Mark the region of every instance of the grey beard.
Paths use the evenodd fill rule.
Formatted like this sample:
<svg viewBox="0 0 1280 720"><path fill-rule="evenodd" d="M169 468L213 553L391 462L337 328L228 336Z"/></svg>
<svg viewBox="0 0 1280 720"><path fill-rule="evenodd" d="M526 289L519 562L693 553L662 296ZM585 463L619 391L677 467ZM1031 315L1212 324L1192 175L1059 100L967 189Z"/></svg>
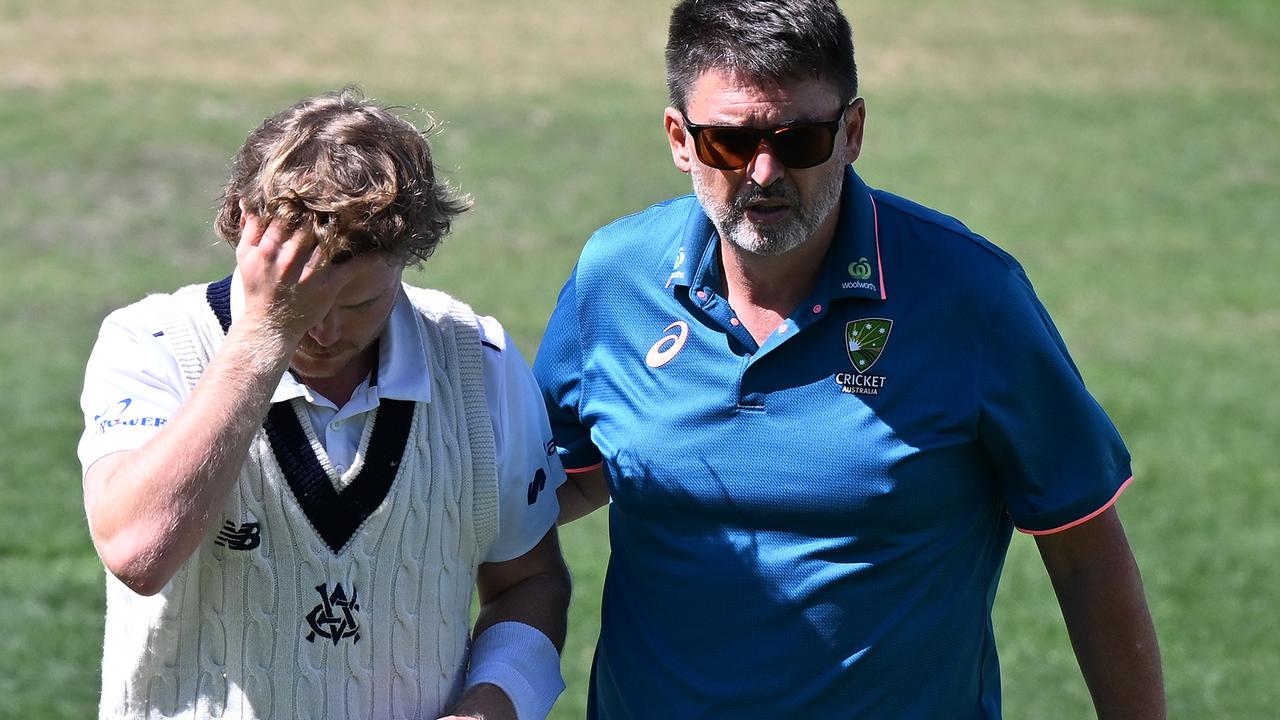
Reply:
<svg viewBox="0 0 1280 720"><path fill-rule="evenodd" d="M842 184L843 170L842 166L837 177L819 185L819 191L808 205L802 202L795 187L784 178L764 189L748 180L746 187L729 203L716 202L698 172L691 172L694 192L722 239L746 252L763 257L777 257L795 249L811 238L838 203ZM749 221L745 215L748 204L764 198L781 198L789 204L793 212L792 216L780 223L758 226Z"/></svg>

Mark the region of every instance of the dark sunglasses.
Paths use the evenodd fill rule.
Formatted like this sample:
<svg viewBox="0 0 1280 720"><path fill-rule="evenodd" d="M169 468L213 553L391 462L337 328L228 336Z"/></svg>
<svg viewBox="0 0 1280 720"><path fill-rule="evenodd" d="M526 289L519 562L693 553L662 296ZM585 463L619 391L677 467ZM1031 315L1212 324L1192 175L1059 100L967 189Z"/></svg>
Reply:
<svg viewBox="0 0 1280 720"><path fill-rule="evenodd" d="M856 98L846 105L835 119L829 121L797 123L762 129L740 126L704 125L693 123L682 113L685 128L693 138L696 154L701 162L713 168L724 170L738 170L748 166L762 142L768 142L773 154L783 165L793 169L805 169L821 164L831 157L840 121L849 108L856 102Z"/></svg>

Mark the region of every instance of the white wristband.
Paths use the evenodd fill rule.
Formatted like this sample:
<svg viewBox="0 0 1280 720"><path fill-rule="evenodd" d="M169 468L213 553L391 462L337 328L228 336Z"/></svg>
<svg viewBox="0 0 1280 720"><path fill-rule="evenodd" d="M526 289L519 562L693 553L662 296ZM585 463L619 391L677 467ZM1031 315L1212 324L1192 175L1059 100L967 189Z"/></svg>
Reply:
<svg viewBox="0 0 1280 720"><path fill-rule="evenodd" d="M546 717L558 696L565 688L560 669L560 656L550 639L536 628L520 622L506 621L490 626L476 638L471 649L470 665L466 685L467 689L482 683L490 683L502 689L511 700L519 720L541 720Z"/></svg>

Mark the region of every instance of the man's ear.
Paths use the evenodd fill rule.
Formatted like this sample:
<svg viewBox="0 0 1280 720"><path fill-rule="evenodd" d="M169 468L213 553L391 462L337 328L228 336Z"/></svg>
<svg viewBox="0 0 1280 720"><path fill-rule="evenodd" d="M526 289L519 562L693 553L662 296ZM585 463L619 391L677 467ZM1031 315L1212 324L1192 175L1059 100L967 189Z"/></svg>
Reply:
<svg viewBox="0 0 1280 720"><path fill-rule="evenodd" d="M846 122L844 131L840 138L845 143L848 162L852 163L859 157L862 145L865 122L865 101L861 98L856 98L846 112Z"/></svg>
<svg viewBox="0 0 1280 720"><path fill-rule="evenodd" d="M670 146L673 162L677 169L684 173L691 172L694 160L686 131L684 127L682 114L673 107L668 107L664 114L664 126Z"/></svg>

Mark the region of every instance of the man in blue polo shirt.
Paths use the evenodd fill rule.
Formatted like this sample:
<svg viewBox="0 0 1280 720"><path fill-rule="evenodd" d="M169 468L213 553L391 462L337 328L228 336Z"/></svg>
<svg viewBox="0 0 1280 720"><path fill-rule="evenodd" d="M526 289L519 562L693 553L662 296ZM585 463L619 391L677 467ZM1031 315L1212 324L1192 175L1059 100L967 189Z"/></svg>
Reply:
<svg viewBox="0 0 1280 720"><path fill-rule="evenodd" d="M691 175L695 192L616 221L591 238L561 294L535 365L569 481L560 489L561 522L610 504L611 545L589 712L599 718L999 718L1001 689L990 611L1013 527L1036 536L1087 683L1100 717L1161 718L1165 708L1157 646L1138 571L1112 503L1131 480L1129 456L1111 422L1085 389L1065 347L1017 261L954 219L866 185L853 170L863 136L865 105L858 97L850 27L835 3L822 0L684 0L673 11L666 57L671 99L664 122L676 168Z"/></svg>

